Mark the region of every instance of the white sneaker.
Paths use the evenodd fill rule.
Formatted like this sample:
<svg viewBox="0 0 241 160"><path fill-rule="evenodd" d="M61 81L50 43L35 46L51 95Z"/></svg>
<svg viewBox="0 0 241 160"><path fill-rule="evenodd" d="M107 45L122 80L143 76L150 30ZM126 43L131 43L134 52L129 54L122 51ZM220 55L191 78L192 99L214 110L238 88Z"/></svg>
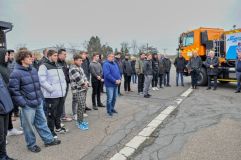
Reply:
<svg viewBox="0 0 241 160"><path fill-rule="evenodd" d="M6 139L6 144L7 146L8 142Z"/></svg>
<svg viewBox="0 0 241 160"><path fill-rule="evenodd" d="M156 90L154 86L152 89L154 92Z"/></svg>
<svg viewBox="0 0 241 160"><path fill-rule="evenodd" d="M77 118L77 114L74 114L73 117L73 118L76 122Z"/></svg>
<svg viewBox="0 0 241 160"><path fill-rule="evenodd" d="M159 90L159 88L155 87L156 90Z"/></svg>
<svg viewBox="0 0 241 160"><path fill-rule="evenodd" d="M14 129L9 130L7 136L15 136L23 134L23 131L17 130L16 128L12 128Z"/></svg>
<svg viewBox="0 0 241 160"><path fill-rule="evenodd" d="M61 122L61 127L64 127L66 125L62 123Z"/></svg>
<svg viewBox="0 0 241 160"><path fill-rule="evenodd" d="M88 116L85 112L83 115L84 117L88 117Z"/></svg>

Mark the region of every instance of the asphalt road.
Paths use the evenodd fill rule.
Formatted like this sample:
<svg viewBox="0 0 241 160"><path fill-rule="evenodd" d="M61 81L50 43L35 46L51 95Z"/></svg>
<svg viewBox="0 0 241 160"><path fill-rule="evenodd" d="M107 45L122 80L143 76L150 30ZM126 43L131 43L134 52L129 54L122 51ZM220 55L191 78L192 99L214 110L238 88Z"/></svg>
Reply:
<svg viewBox="0 0 241 160"><path fill-rule="evenodd" d="M81 131L75 126L75 122L69 122L65 123L66 127L71 131L64 135L58 135L62 142L62 144L57 146L45 148L37 133L37 143L43 150L39 153L32 153L27 150L25 146L24 136L15 136L7 137L9 143L7 147L8 152L11 157L15 157L19 160L76 160L80 159L85 160L103 160L108 159L118 151L132 138L141 130L157 115L177 97L189 87L189 83L185 83L185 87L174 87L175 83L175 71L172 67L171 78L171 83L172 87L168 87L157 91L153 91L149 92L153 95L151 99L145 99L141 96L137 96L137 84L132 85L132 89L135 91L118 98L116 108L119 113L112 118L107 116L105 108L101 108L97 111L92 111L88 112L89 130L87 131ZM66 107L66 112L71 115L71 94L69 94L67 98ZM90 101L91 88L87 98L87 105L91 108L91 99ZM13 123L15 127L19 127L19 121ZM190 78L188 76L185 81L190 83ZM102 100L105 101L106 97L103 93Z"/></svg>
<svg viewBox="0 0 241 160"><path fill-rule="evenodd" d="M152 138L144 145L142 147L136 155L131 158L137 160L240 160L241 154L241 94L235 94L235 84L229 84L223 85L219 84L218 90L214 91L213 90L207 91L205 87L200 87L196 90L180 105L178 109L168 120L164 125L160 126L159 130L154 133Z"/></svg>

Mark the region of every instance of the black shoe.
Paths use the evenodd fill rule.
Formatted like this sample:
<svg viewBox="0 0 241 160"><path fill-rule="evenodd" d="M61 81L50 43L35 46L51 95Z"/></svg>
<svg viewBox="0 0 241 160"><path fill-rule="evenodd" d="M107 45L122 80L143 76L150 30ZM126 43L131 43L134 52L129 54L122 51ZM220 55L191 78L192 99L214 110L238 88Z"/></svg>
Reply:
<svg viewBox="0 0 241 160"><path fill-rule="evenodd" d="M195 84L194 89L197 89L197 86Z"/></svg>
<svg viewBox="0 0 241 160"><path fill-rule="evenodd" d="M53 131L52 134L54 139L57 139L58 138L56 132Z"/></svg>
<svg viewBox="0 0 241 160"><path fill-rule="evenodd" d="M184 87L184 84L181 85Z"/></svg>
<svg viewBox="0 0 241 160"><path fill-rule="evenodd" d="M210 87L209 87L205 90L210 90L212 88Z"/></svg>
<svg viewBox="0 0 241 160"><path fill-rule="evenodd" d="M144 95L144 98L150 98L150 96L148 95Z"/></svg>
<svg viewBox="0 0 241 160"><path fill-rule="evenodd" d="M240 93L240 90L236 90L238 91L235 91L235 93Z"/></svg>
<svg viewBox="0 0 241 160"><path fill-rule="evenodd" d="M213 90L216 90L216 88L213 88Z"/></svg>
<svg viewBox="0 0 241 160"><path fill-rule="evenodd" d="M168 84L167 87L171 87L172 86Z"/></svg>
<svg viewBox="0 0 241 160"><path fill-rule="evenodd" d="M119 113L115 110L112 110L112 113L117 113L115 114Z"/></svg>
<svg viewBox="0 0 241 160"><path fill-rule="evenodd" d="M36 145L31 148L29 148L30 151L34 153L37 153L41 151L41 148L38 146Z"/></svg>
<svg viewBox="0 0 241 160"><path fill-rule="evenodd" d="M93 105L93 109L95 110L99 110L98 109L96 105Z"/></svg>
<svg viewBox="0 0 241 160"><path fill-rule="evenodd" d="M105 104L104 106L101 102L99 105L98 103L98 107L105 107Z"/></svg>
<svg viewBox="0 0 241 160"><path fill-rule="evenodd" d="M93 110L90 108L86 107L85 110L88 111Z"/></svg>
<svg viewBox="0 0 241 160"><path fill-rule="evenodd" d="M61 142L61 140L55 139L54 138L53 142L45 144L45 147L54 146L55 145L59 145Z"/></svg>
<svg viewBox="0 0 241 160"><path fill-rule="evenodd" d="M163 88L161 85L160 88Z"/></svg>
<svg viewBox="0 0 241 160"><path fill-rule="evenodd" d="M147 94L149 97L153 96L149 94L149 93Z"/></svg>

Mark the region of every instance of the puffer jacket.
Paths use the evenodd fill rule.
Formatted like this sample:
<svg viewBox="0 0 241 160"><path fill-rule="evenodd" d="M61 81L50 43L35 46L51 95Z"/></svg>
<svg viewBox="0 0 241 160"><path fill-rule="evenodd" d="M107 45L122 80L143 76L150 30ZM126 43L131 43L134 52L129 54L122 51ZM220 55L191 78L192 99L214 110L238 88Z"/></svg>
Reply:
<svg viewBox="0 0 241 160"><path fill-rule="evenodd" d="M123 60L123 74L127 76L131 76L132 74L132 68L131 63L128 59L124 59L126 60Z"/></svg>
<svg viewBox="0 0 241 160"><path fill-rule="evenodd" d="M27 68L20 65L16 63L15 67L13 71L10 76L9 87L10 93L12 97L14 104L15 104L21 107L28 106L34 108L41 104L43 98L40 86L38 74L37 70L31 66Z"/></svg>
<svg viewBox="0 0 241 160"><path fill-rule="evenodd" d="M6 85L5 82L4 82L2 77L0 73L0 115L5 115L12 111L13 109L13 103L10 95Z"/></svg>
<svg viewBox="0 0 241 160"><path fill-rule="evenodd" d="M155 74L159 74L159 63L158 59L154 58L153 57L152 63L153 73Z"/></svg>
<svg viewBox="0 0 241 160"><path fill-rule="evenodd" d="M49 62L45 63L39 67L39 69L38 73L40 81L41 87L42 93L43 91L44 98L57 98L64 97L66 92L66 88L67 86L64 73L61 67L56 64L58 63L47 61Z"/></svg>
<svg viewBox="0 0 241 160"><path fill-rule="evenodd" d="M218 75L218 71L219 61L217 57L214 57L213 59L209 57L206 59L205 65L207 68L207 75ZM210 65L213 65L214 68L210 68Z"/></svg>

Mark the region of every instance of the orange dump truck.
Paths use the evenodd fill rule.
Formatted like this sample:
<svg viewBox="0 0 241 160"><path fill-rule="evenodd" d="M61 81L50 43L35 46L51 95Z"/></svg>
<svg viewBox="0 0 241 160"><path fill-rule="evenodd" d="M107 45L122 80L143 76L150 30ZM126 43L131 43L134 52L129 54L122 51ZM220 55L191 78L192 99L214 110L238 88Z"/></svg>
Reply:
<svg viewBox="0 0 241 160"><path fill-rule="evenodd" d="M220 64L219 67L219 73L218 78L219 82L224 83L232 82L236 81L235 68L235 61L237 57L237 49L241 47L241 29L236 29L228 31L224 31L224 29L216 28L206 28L202 27L197 29L185 32L180 35L179 40L178 50L180 54L182 54L184 58L188 61L192 55L192 51L196 50L201 58L202 58L203 62L205 61L209 51L211 50L215 51L215 55L218 56ZM207 74L204 64L200 71L200 74L198 82L199 85L207 85ZM187 73L186 71L186 75L188 75Z"/></svg>

